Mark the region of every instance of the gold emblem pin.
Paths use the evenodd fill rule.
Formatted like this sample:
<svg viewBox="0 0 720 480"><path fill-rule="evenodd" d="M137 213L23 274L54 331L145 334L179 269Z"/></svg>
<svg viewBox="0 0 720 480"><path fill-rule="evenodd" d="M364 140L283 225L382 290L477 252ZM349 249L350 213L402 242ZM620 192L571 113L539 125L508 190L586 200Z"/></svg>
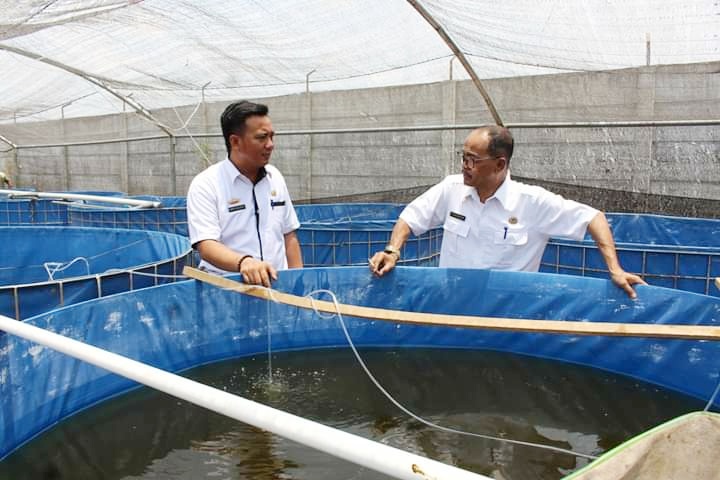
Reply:
<svg viewBox="0 0 720 480"><path fill-rule="evenodd" d="M274 196L272 197L276 196L276 191L274 190L271 191L271 196Z"/></svg>
<svg viewBox="0 0 720 480"><path fill-rule="evenodd" d="M519 223L517 218L513 216L508 219L508 223L512 225Z"/></svg>
<svg viewBox="0 0 720 480"><path fill-rule="evenodd" d="M240 202L240 200L235 198L233 198L229 200L228 204L231 205L235 204Z"/></svg>

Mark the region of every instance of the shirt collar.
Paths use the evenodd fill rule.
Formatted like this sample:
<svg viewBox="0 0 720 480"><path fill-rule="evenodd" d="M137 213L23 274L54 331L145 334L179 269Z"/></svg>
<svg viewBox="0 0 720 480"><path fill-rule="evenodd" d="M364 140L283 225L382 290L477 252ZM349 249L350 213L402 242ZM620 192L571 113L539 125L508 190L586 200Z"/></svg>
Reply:
<svg viewBox="0 0 720 480"><path fill-rule="evenodd" d="M223 169L228 176L234 180L239 178L242 181L252 184L251 180L242 174L240 172L230 160L226 155L226 158L222 165ZM267 176L268 177L273 177L270 173L265 167L261 167L259 171L259 176L255 184L259 183L263 179Z"/></svg>
<svg viewBox="0 0 720 480"><path fill-rule="evenodd" d="M517 204L519 196L519 192L514 181L510 177L509 171L505 179L495 192L488 200L496 199L501 203L502 207L508 210L512 210ZM474 187L463 185L467 189L465 196L468 197L475 197L479 198L476 190Z"/></svg>
<svg viewBox="0 0 720 480"><path fill-rule="evenodd" d="M495 193L492 198L496 198L506 210L512 210L518 202L519 194L516 184L511 178L509 171L505 179Z"/></svg>

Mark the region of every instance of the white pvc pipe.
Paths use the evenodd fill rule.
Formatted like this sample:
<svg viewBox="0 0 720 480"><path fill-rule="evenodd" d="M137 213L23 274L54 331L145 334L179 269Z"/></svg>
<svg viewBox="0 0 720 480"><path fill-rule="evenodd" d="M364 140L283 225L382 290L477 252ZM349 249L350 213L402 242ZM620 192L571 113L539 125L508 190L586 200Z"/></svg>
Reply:
<svg viewBox="0 0 720 480"><path fill-rule="evenodd" d="M152 201L108 196L81 194L58 192L38 192L23 190L6 190L0 189L0 194L8 195L9 198L21 199L24 198L42 198L73 201L71 200L81 200L94 202L127 205L139 208L157 208L161 207L162 203L158 201Z"/></svg>
<svg viewBox="0 0 720 480"><path fill-rule="evenodd" d="M0 329L48 347L179 398L232 418L241 421L362 466L399 479L416 480L491 480L490 478L392 447L320 424L246 399L139 362L57 334L32 325L0 315Z"/></svg>

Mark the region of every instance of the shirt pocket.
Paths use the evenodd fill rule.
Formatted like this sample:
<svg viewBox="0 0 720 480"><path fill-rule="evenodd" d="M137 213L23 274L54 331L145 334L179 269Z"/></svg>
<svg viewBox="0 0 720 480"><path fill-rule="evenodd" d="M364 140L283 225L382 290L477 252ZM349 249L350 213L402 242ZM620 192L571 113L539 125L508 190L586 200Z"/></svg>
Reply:
<svg viewBox="0 0 720 480"><path fill-rule="evenodd" d="M287 210L287 204L286 200L280 199L272 199L270 205L270 226L281 233L285 224Z"/></svg>
<svg viewBox="0 0 720 480"><path fill-rule="evenodd" d="M493 243L498 256L497 261L497 266L506 266L512 264L518 254L528 243L529 236L526 228L513 228L509 227L494 233L493 239Z"/></svg>
<svg viewBox="0 0 720 480"><path fill-rule="evenodd" d="M465 221L457 219L453 217L448 217L443 227L444 231L443 238L443 243L447 242L447 247L449 251L456 252L460 251L459 243L469 235L470 225Z"/></svg>

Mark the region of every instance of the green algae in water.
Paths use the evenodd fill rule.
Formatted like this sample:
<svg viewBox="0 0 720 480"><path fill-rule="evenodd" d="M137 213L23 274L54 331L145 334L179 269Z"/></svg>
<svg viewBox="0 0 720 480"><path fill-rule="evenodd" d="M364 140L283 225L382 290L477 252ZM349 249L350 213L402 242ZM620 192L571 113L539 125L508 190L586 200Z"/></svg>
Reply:
<svg viewBox="0 0 720 480"><path fill-rule="evenodd" d="M556 446L598 456L623 441L669 419L705 407L701 402L623 377L569 364L497 352L441 349L372 349L361 351L363 358L384 387L405 407L429 421L455 429ZM314 479L385 479L389 477L333 457L144 387L72 417L0 463L0 479L80 480ZM499 479L558 479L587 464L588 460L550 451L448 433L434 429L405 415L387 400L365 375L349 349L273 353L271 379L268 374L267 356L244 358L194 369L184 374L190 378L300 416L415 453Z"/></svg>

